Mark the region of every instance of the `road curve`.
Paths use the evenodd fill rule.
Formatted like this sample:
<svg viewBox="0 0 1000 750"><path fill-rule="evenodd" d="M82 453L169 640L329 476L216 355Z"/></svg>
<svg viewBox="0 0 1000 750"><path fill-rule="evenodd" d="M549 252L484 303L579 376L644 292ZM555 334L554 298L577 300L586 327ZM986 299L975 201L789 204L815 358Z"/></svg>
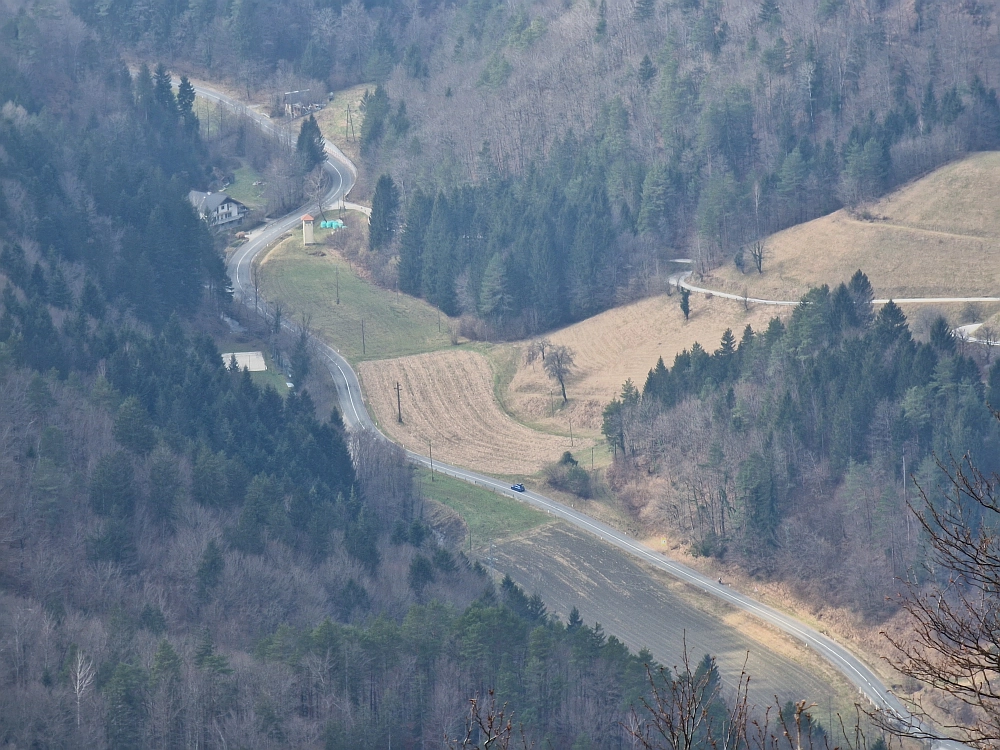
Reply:
<svg viewBox="0 0 1000 750"><path fill-rule="evenodd" d="M309 207L305 207L267 224L261 229L251 233L249 241L240 247L229 261L228 268L235 295L242 300L252 294L251 269L253 261L258 254L284 233L298 225L301 216ZM344 200L354 185L357 177L357 169L341 150L329 142L325 142L325 149L328 159L322 164L330 180L330 186L323 200L324 207L331 207ZM222 93L199 83L194 85L196 96L220 104L235 112L251 117L263 131L279 139L291 143L293 132L287 127L274 123L269 117ZM354 204L348 204L353 208L370 214L370 209Z"/></svg>
<svg viewBox="0 0 1000 750"><path fill-rule="evenodd" d="M885 687L870 667L839 643L796 619L710 578L683 564L649 548L621 531L541 494L531 491L515 492L504 482L473 471L432 460L426 456L407 450L406 454L411 461L441 473L527 503L583 530L696 588L754 616L799 640L829 662L849 680L872 705L916 728L921 727L897 697ZM315 348L334 379L345 425L352 430L370 430L381 435L366 409L357 375L350 365L334 348L319 340L314 340ZM236 296L247 301L252 291L248 271L254 258L280 235L298 223L303 209L299 209L255 232L250 240L229 260L229 271ZM331 205L345 198L357 176L356 168L339 149L327 143L328 159L324 166L330 174L332 183L324 202ZM255 118L262 128L278 137L287 136L287 131L276 126L265 116L212 89L200 85L195 87L199 96L218 102ZM686 285L684 273L677 280L686 288L738 299L736 295L721 294ZM791 302L760 301L769 304L799 304ZM941 743L958 749L958 743ZM294 328L287 320L284 325Z"/></svg>

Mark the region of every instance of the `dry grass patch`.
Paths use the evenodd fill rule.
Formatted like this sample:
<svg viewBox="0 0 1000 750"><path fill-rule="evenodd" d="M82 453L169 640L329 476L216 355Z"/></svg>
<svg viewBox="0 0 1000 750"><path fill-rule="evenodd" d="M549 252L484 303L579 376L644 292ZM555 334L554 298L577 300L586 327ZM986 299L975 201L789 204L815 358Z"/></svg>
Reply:
<svg viewBox="0 0 1000 750"><path fill-rule="evenodd" d="M426 454L429 439L435 459L500 475L521 476L536 474L545 463L557 460L570 446L569 438L535 431L515 421L501 410L494 396L493 373L486 358L481 353L465 350L451 350L362 364L359 369L369 408L382 430L407 447ZM398 381L401 386L403 424L397 423L397 401L395 388ZM593 443L577 441L576 446L588 451Z"/></svg>
<svg viewBox="0 0 1000 750"><path fill-rule="evenodd" d="M523 357L524 344L518 345L517 369L505 394L507 406L521 418L545 429L567 429L569 420L591 437L600 433L602 410L630 377L640 390L649 371L661 355L669 366L676 354L698 342L709 351L716 349L726 328L731 328L738 339L747 323L757 330L763 329L774 315L789 315L788 309L751 305L749 312L736 301L692 295L690 320L685 322L679 307L679 296L661 295L608 311L548 335L553 344L569 346L575 353L575 370L567 383L568 404L562 406L557 384L546 376L540 361L526 367Z"/></svg>
<svg viewBox="0 0 1000 750"><path fill-rule="evenodd" d="M743 275L730 263L696 281L699 285L739 294L746 292L760 298L796 300L814 285L844 282L859 267L869 276L878 298L977 296L996 296L1000 290L1000 209L994 197L1000 189L1000 152L976 154L944 167L894 193L863 212L872 219L854 218L845 210L781 231L768 239L763 276L754 272Z"/></svg>

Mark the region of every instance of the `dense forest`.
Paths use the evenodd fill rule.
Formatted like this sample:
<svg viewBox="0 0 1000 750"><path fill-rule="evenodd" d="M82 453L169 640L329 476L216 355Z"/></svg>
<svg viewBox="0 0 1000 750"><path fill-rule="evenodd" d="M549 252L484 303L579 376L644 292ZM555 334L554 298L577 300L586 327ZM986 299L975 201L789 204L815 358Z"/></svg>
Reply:
<svg viewBox="0 0 1000 750"><path fill-rule="evenodd" d="M507 4L484 0L451 3L339 2L264 2L195 6L119 1L106 11L98 4L78 2L77 11L105 37L146 54L154 53L232 80L249 92L336 88L355 83L371 84L361 135L365 173L392 174L412 221L411 239L429 226L428 195L453 217L450 233L463 240L445 239L443 251L421 255L400 233L382 252L421 274L420 283L402 274L399 283L449 311L477 318L491 331L513 336L577 319L621 299L648 292L657 257L692 256L707 268L773 231L844 206L855 207L963 152L1000 144L996 10L992 3L874 2L743 0L617 0ZM567 235L560 218L577 214L593 222L583 238ZM520 197L515 201L492 201L497 180ZM530 304L524 299L541 288L558 296ZM542 257L526 265L524 245L530 242ZM600 263L581 246L589 242L600 248ZM472 185L464 200L452 192Z"/></svg>
<svg viewBox="0 0 1000 750"><path fill-rule="evenodd" d="M604 433L619 453L611 476L624 501L638 517L679 527L692 538L694 553L741 561L753 574L782 577L815 601L846 605L872 616L885 616L896 605L885 598L895 593L900 579L922 574L927 539L905 504L904 492L919 506L915 482L933 498L942 497L949 485L937 462L968 455L985 472L996 471L1000 432L988 405L1000 402L1000 362L983 362L981 351L957 341L943 317L933 322L926 341L915 340L900 309L892 301L873 312L871 286L859 270L847 284L812 289L795 309L787 326L775 318L765 331L744 330L739 338L728 329L714 352L698 344L677 355L671 367L658 360L640 391L631 381L604 411ZM639 489L651 472L665 481L663 493L654 500ZM967 520L974 529L983 511L969 506ZM985 386L981 365L988 368Z"/></svg>
<svg viewBox="0 0 1000 750"><path fill-rule="evenodd" d="M17 747L174 748L183 747L440 747L448 735L461 743L468 730L470 698L494 696L530 739L552 747L625 746L626 720L651 688L648 666L665 685L698 680L706 703L725 713L714 666L708 657L690 675L659 672L647 651L636 654L574 613L564 624L508 579L497 585L485 569L440 544L443 538L421 520L422 501L403 451L369 434L347 435L336 409L322 413L306 387L281 395L223 360L212 335L227 330L217 318L234 310L221 253L185 197L225 167L229 147L249 149L247 158L293 158L240 133L246 124L237 119L203 137L187 79L174 88L166 67L128 69L59 5L0 16L7 44L0 46L0 162L0 676L0 745ZM290 354L299 386L315 384L303 339L265 334Z"/></svg>
<svg viewBox="0 0 1000 750"><path fill-rule="evenodd" d="M369 180L380 174L373 251L382 279L467 319L473 334L517 336L573 321L660 286L659 261L689 253L706 267L781 226L866 200L962 151L995 146L1000 138L993 7L983 3L880 3L659 0L503 4L487 0L418 3L255 0L228 4L80 0L0 9L0 651L0 742L33 747L433 747L466 734L470 698L492 694L508 705L530 741L558 748L625 747L663 718L659 695L689 696L698 716L726 714L711 659L671 674L574 615L564 624L508 579L497 586L484 569L444 546L419 517L420 499L403 453L369 436L348 436L336 410L320 409L306 388L284 397L224 363L209 332L232 303L222 256L186 201L187 190L215 185L237 156L267 172L272 210L295 203L311 161L261 138L240 117L203 128L186 78L175 91L167 65L127 67L117 52L236 82L248 94L368 83L360 146ZM992 367L985 391L978 367L938 323L927 343L916 342L894 304L869 316L870 289L861 275L843 287L813 291L787 324L725 337L712 355L699 347L653 369L642 392L629 383L607 412L604 432L621 451L610 477L636 514L686 523L699 554L735 557L756 572L790 571L813 592L880 614L887 582L922 554L901 506L903 455L927 488L942 478L931 456L968 450L988 470L998 436L984 401L1000 388L1000 366ZM666 503L644 504L633 480L650 473L674 478ZM713 744L697 731L687 748Z"/></svg>

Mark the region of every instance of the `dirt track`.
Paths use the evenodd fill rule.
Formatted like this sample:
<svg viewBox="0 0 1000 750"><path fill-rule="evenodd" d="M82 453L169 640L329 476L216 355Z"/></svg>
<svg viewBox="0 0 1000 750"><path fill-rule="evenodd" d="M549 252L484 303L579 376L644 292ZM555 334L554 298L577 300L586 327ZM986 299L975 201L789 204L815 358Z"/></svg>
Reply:
<svg viewBox="0 0 1000 750"><path fill-rule="evenodd" d="M540 592L551 612L566 620L571 607L577 606L586 624L601 623L606 633L615 635L635 651L646 646L657 660L671 667L679 662L685 637L690 657L695 663L707 652L715 656L727 687L735 686L749 650L748 672L751 676L751 701L761 707L773 702L776 694L782 701L805 699L816 704L815 715L827 725L832 712L846 712L852 704L854 692L831 667L791 639L734 610L632 560L628 556L575 529L556 522L513 541L496 544L494 554L497 571L509 574L530 593Z"/></svg>

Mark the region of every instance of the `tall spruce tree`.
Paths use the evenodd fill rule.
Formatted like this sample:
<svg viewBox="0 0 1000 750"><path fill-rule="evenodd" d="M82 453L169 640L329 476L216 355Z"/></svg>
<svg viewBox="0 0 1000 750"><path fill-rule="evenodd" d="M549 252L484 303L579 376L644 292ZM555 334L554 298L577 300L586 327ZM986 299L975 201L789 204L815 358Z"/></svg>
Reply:
<svg viewBox="0 0 1000 750"><path fill-rule="evenodd" d="M296 151L302 162L305 171L310 171L325 160L324 147L324 140L314 116L310 116L302 122L296 145Z"/></svg>
<svg viewBox="0 0 1000 750"><path fill-rule="evenodd" d="M369 250L375 251L389 246L396 235L400 205L400 191L389 174L383 174L377 181L372 203L372 210L369 229Z"/></svg>

